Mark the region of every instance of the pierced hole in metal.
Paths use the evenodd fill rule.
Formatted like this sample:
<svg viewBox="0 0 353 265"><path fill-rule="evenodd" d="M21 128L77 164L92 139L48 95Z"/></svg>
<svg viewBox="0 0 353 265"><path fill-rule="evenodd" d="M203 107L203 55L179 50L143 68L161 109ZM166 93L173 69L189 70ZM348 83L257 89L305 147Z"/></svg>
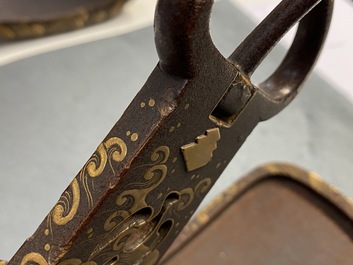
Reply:
<svg viewBox="0 0 353 265"><path fill-rule="evenodd" d="M127 252L133 251L134 250L144 243L147 238L151 233L153 230L155 226L154 222L151 222L150 218L152 214L152 209L148 207L146 207L134 213L129 220L128 225L127 223L128 230L132 231L130 233L129 231L129 236L123 249Z"/></svg>
<svg viewBox="0 0 353 265"><path fill-rule="evenodd" d="M119 257L117 256L113 257L107 264L108 265L117 265L119 260Z"/></svg>
<svg viewBox="0 0 353 265"><path fill-rule="evenodd" d="M131 217L133 219L140 218L146 220L152 215L152 209L150 207L147 207L143 208L132 214Z"/></svg>
<svg viewBox="0 0 353 265"><path fill-rule="evenodd" d="M236 119L244 108L252 95L252 87L250 81L246 77L239 73L237 77L230 86L210 115L210 119L214 122L219 126L229 128L232 126Z"/></svg>
<svg viewBox="0 0 353 265"><path fill-rule="evenodd" d="M173 225L173 221L172 220L168 220L164 222L160 227L158 231L158 232L160 236L160 242L166 237L168 233L171 229Z"/></svg>
<svg viewBox="0 0 353 265"><path fill-rule="evenodd" d="M174 192L173 192L169 194L168 195L165 200L165 204L172 203L173 203L179 200L180 199L180 195L178 193Z"/></svg>
<svg viewBox="0 0 353 265"><path fill-rule="evenodd" d="M257 85L266 80L269 76L273 74L279 65L280 62L282 62L290 46L293 41L299 25L295 25L289 31L278 43L269 53L264 59L257 69L256 69L251 78L253 84Z"/></svg>

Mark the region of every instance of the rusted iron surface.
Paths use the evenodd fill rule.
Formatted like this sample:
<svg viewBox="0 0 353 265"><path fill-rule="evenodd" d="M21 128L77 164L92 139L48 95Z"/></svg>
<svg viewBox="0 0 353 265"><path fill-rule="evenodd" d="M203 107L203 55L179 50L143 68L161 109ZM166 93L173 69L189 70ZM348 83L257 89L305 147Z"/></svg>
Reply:
<svg viewBox="0 0 353 265"><path fill-rule="evenodd" d="M204 197L250 133L258 123L275 115L291 101L314 64L323 44L330 22L333 2L327 0L283 1L273 12L232 55L229 60L223 57L214 46L209 33L209 20L213 1L177 0L160 0L157 5L155 24L156 45L160 61L141 90L92 156L77 175L35 233L23 245L7 265L55 265L100 265L129 264L156 264L188 221ZM257 66L282 35L303 16L293 45L280 67L268 80L258 86L252 85L250 78ZM246 46L252 56L250 60L242 55Z"/></svg>
<svg viewBox="0 0 353 265"><path fill-rule="evenodd" d="M323 181L317 174L284 164L270 164L255 170L220 195L195 217L193 221L184 228L161 263L170 265L177 264L241 264L246 265L269 264L273 265L300 264L351 264L353 259L353 205L351 200L342 195L333 187Z"/></svg>
<svg viewBox="0 0 353 265"><path fill-rule="evenodd" d="M58 1L48 0L33 0L29 1L17 0L0 0L0 38L11 39L9 40L39 37L59 33L81 28L85 26L98 23L104 21L117 14L127 0L62 0Z"/></svg>

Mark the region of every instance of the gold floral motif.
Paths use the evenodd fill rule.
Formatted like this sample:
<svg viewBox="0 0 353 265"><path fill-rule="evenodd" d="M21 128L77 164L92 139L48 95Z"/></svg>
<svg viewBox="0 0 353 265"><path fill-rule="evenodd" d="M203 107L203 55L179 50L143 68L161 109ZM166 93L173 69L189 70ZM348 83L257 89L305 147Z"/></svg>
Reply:
<svg viewBox="0 0 353 265"><path fill-rule="evenodd" d="M80 192L79 185L77 179L74 179L71 184L70 186L72 191L72 205L70 210L70 197L71 199L70 193L65 192L61 197L61 198L58 203L54 208L52 212L52 219L55 224L60 226L65 225L70 221L72 220L76 213L78 209L80 200Z"/></svg>
<svg viewBox="0 0 353 265"><path fill-rule="evenodd" d="M37 265L48 265L48 263L44 257L41 254L37 253L33 253L35 252L31 253L30 253L24 256L22 260L20 265L34 265L34 262Z"/></svg>

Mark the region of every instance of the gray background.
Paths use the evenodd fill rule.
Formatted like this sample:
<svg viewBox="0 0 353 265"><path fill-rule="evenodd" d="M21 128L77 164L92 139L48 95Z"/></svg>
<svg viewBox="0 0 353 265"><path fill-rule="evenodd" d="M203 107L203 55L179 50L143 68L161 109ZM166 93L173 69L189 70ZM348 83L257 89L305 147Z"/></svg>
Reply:
<svg viewBox="0 0 353 265"><path fill-rule="evenodd" d="M1 177L0 192L0 258L9 259L28 236L32 234L59 197L62 192L86 161L141 87L158 61L153 42L153 29L149 27L129 34L61 50L19 61L0 68L0 122ZM353 197L353 182L351 175L353 152L353 107L349 102L319 76L313 74L305 85L302 92L292 104L276 117L259 125L244 145L209 195L207 200L225 188L247 171L263 163L271 161L287 161L315 171L322 175L325 180L335 185L347 195ZM212 18L212 35L217 46L223 54L228 55L254 27L252 22L227 1L221 1L215 5ZM285 51L280 46L269 57L255 76L255 80L261 80L279 63Z"/></svg>

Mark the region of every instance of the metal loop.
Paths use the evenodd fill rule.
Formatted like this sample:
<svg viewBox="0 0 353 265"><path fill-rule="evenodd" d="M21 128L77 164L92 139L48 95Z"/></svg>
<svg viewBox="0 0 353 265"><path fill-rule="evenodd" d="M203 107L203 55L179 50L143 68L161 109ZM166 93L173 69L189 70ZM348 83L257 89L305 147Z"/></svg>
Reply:
<svg viewBox="0 0 353 265"><path fill-rule="evenodd" d="M313 0L286 0L281 2L271 14L251 33L228 59L234 63L246 74L251 76L257 67L282 37L297 21L301 19L296 36L286 56L275 72L266 80L258 85L258 88L271 100L280 106L273 115L286 106L296 95L300 86L310 72L317 59L326 38L331 19L333 7L333 0L325 0L321 1Z"/></svg>
<svg viewBox="0 0 353 265"><path fill-rule="evenodd" d="M258 86L260 90L268 100L275 104L272 111L267 111L263 119L272 116L286 106L296 95L300 86L310 72L317 59L326 37L332 14L333 0L284 0L277 7L245 40L233 53L228 60L239 68L246 75L251 76L257 67L288 30L301 19L296 37L284 60L273 74ZM162 70L172 75L183 78L191 78L202 68L201 64L205 62L204 58L223 57L213 44L209 31L209 23L213 0L181 0L177 1L159 0L157 6L155 20L155 39L157 50L160 60L159 64Z"/></svg>

